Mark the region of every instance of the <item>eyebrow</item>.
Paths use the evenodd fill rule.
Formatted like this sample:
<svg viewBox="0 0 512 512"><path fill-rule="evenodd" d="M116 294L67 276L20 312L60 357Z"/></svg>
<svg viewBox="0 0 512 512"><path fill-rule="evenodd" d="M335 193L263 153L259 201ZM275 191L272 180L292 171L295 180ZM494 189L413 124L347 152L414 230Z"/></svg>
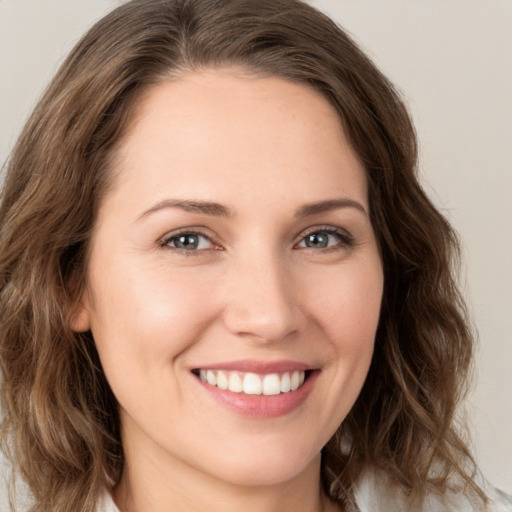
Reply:
<svg viewBox="0 0 512 512"><path fill-rule="evenodd" d="M206 201L169 199L166 199L156 204L141 214L138 219L139 220L159 210L170 208L177 208L190 213L197 213L215 216L229 217L233 215L230 209L218 203Z"/></svg>
<svg viewBox="0 0 512 512"><path fill-rule="evenodd" d="M225 217L231 217L234 215L232 210L225 206L216 202L193 200L166 199L156 204L141 214L138 219L139 220L153 213L163 209L172 208L177 208L190 213L196 213L214 216ZM354 208L368 217L368 213L362 204L354 200L347 198L340 198L321 201L308 204L301 206L295 213L296 218L302 218L343 208Z"/></svg>
<svg viewBox="0 0 512 512"><path fill-rule="evenodd" d="M354 208L362 213L368 218L368 213L362 204L354 200L347 198L341 198L339 199L334 199L328 200L307 204L299 208L296 212L296 217L301 218L321 213L324 213L343 208Z"/></svg>

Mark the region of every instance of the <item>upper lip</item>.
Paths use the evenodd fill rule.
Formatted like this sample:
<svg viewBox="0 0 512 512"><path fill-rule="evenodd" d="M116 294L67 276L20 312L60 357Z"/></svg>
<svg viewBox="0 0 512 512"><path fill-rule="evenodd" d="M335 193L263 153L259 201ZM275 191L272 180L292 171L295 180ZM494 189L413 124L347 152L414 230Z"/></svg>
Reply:
<svg viewBox="0 0 512 512"><path fill-rule="evenodd" d="M317 369L312 366L301 362L291 360L269 361L247 360L238 360L234 361L222 362L198 366L193 369L196 370L221 370L246 372L250 372L259 374L280 373L296 371L304 371Z"/></svg>

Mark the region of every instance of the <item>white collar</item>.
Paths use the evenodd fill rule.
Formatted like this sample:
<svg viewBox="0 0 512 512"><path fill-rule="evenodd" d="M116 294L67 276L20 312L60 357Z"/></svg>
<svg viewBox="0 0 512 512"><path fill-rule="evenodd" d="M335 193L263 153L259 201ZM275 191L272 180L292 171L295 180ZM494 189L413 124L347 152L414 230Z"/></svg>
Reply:
<svg viewBox="0 0 512 512"><path fill-rule="evenodd" d="M407 510L406 499L402 493L389 483L385 475L371 471L367 471L356 487L354 495L357 508L359 512L395 512L399 510ZM421 511L415 512L445 512L449 510L453 512L480 512L482 508L467 495L459 493L453 493L442 497L434 496L427 496ZM480 483L490 500L485 512L512 512L512 497L491 487L480 475ZM105 491L99 502L98 512L120 512L114 502L110 493Z"/></svg>
<svg viewBox="0 0 512 512"><path fill-rule="evenodd" d="M109 491L105 491L100 499L99 505L97 511L98 512L120 512L116 505L115 504L111 495Z"/></svg>

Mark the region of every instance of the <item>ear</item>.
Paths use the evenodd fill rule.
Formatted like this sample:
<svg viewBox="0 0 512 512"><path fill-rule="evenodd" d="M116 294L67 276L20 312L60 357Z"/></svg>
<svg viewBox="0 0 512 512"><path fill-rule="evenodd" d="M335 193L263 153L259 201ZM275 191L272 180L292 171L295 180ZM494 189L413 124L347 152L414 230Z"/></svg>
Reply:
<svg viewBox="0 0 512 512"><path fill-rule="evenodd" d="M71 313L70 318L70 326L73 331L78 332L85 332L91 329L91 325L90 302L87 296L89 295L85 291L80 300L74 307Z"/></svg>

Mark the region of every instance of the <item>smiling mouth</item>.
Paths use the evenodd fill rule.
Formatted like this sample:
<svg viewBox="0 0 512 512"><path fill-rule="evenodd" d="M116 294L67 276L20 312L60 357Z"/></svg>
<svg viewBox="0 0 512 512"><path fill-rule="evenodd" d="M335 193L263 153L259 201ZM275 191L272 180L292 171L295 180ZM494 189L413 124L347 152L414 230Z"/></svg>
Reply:
<svg viewBox="0 0 512 512"><path fill-rule="evenodd" d="M298 370L286 372L262 374L257 373L211 369L197 369L192 372L203 382L223 390L249 395L255 395L274 396L295 391L301 387L308 378L311 372L307 370Z"/></svg>

